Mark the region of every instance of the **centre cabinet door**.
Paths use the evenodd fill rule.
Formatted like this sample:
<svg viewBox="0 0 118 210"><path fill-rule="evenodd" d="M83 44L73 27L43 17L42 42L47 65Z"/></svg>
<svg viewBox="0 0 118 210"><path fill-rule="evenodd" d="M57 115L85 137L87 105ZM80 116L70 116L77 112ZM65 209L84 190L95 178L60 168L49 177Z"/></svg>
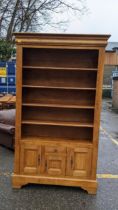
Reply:
<svg viewBox="0 0 118 210"><path fill-rule="evenodd" d="M66 172L66 149L65 147L57 146L46 146L44 149L44 172L46 175L53 176L64 176Z"/></svg>
<svg viewBox="0 0 118 210"><path fill-rule="evenodd" d="M67 151L67 175L74 177L85 178L89 178L91 175L91 169L92 153L92 149L90 148L86 148L76 147L74 148L68 148Z"/></svg>

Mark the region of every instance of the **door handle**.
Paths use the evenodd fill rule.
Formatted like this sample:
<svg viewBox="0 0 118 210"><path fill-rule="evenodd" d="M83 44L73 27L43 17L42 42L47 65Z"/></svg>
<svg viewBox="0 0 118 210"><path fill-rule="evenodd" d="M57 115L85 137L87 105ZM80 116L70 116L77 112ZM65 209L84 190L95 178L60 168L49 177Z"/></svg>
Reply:
<svg viewBox="0 0 118 210"><path fill-rule="evenodd" d="M38 157L38 165L40 165L40 154Z"/></svg>
<svg viewBox="0 0 118 210"><path fill-rule="evenodd" d="M45 162L45 169L47 169L47 159Z"/></svg>
<svg viewBox="0 0 118 210"><path fill-rule="evenodd" d="M73 157L71 157L71 167L73 170Z"/></svg>

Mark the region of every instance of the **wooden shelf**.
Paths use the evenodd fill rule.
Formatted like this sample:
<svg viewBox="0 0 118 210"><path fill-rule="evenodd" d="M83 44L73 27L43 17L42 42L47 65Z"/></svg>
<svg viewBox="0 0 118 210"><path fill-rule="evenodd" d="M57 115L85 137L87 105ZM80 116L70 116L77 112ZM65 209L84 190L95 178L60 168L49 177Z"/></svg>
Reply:
<svg viewBox="0 0 118 210"><path fill-rule="evenodd" d="M49 89L65 89L70 90L68 89L73 90L96 90L96 88L92 88L82 87L66 87L52 86L47 86L33 85L22 85L23 88L36 88Z"/></svg>
<svg viewBox="0 0 118 210"><path fill-rule="evenodd" d="M46 121L32 120L23 120L22 123L23 124L38 125L50 125L59 126L63 126L78 127L90 127L90 128L95 126L91 123L85 123L73 122L59 121Z"/></svg>
<svg viewBox="0 0 118 210"><path fill-rule="evenodd" d="M73 70L74 71L75 70L76 71L80 70L85 71L83 70L88 71L96 71L99 69L97 68L78 68L70 67L72 68L66 67L55 67L57 66L53 67L54 66L50 67L52 66L47 67L43 66L23 66L23 68L27 70L32 69L38 69L36 70L41 69L42 69L46 70L44 69L49 70Z"/></svg>
<svg viewBox="0 0 118 210"><path fill-rule="evenodd" d="M83 106L73 105L69 105L55 104L46 104L32 103L22 103L22 106L39 107L47 107L62 108L67 108L82 109L93 109L96 107L94 106Z"/></svg>
<svg viewBox="0 0 118 210"><path fill-rule="evenodd" d="M21 142L24 142L25 144L26 140L28 144L29 142L29 144L33 142L31 141L35 141L36 143L40 143L38 142L42 141L48 144L51 143L49 144L53 143L52 144L55 142L56 144L56 142L61 145L62 143L66 144L70 143L68 144L72 143L72 145L75 144L77 144L77 146L82 144L83 147L83 144L87 144L89 147L93 147L92 139L90 140L86 140L82 139L84 140L78 140L80 141L70 138L72 139L66 138L56 138L52 137L54 138L50 137L52 138L48 137L49 138L43 137L36 137L38 136L30 137L31 136L24 137L24 135L21 139Z"/></svg>

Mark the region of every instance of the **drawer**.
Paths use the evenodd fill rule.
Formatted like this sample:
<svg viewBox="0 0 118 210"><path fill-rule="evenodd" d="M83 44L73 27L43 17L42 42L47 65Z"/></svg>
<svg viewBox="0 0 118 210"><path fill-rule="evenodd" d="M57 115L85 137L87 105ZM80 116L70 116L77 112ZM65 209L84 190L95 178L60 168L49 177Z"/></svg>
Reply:
<svg viewBox="0 0 118 210"><path fill-rule="evenodd" d="M66 152L66 148L65 147L57 146L45 146L45 152L48 153L65 153Z"/></svg>

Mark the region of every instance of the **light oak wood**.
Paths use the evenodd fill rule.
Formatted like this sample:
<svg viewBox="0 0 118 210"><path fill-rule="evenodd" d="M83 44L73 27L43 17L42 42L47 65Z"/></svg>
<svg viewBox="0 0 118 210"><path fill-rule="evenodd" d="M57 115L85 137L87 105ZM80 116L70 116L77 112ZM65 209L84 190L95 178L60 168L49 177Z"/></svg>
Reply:
<svg viewBox="0 0 118 210"><path fill-rule="evenodd" d="M84 148L86 147L82 148L76 147L77 148L73 147L75 148L68 148L67 155L68 153L67 164L67 174L73 176L71 177L90 178L91 176L91 170L92 154L92 150L89 148Z"/></svg>
<svg viewBox="0 0 118 210"><path fill-rule="evenodd" d="M30 87L28 88L39 88L39 89L43 88L44 90L44 88L49 89L62 89L75 90L97 90L95 88L91 88L87 87L86 88L82 87L83 88L79 87L80 88L76 87L65 87L61 86L63 87L58 86L54 87L50 86L46 86L32 85L23 85L22 87L26 88Z"/></svg>
<svg viewBox="0 0 118 210"><path fill-rule="evenodd" d="M63 177L45 176L41 176L21 175L12 174L12 184L13 188L19 188L19 189L24 185L26 185L30 183L52 185L56 185L69 186L80 187L85 190L90 194L96 194L96 192L98 184L96 180L84 179L75 178Z"/></svg>
<svg viewBox="0 0 118 210"><path fill-rule="evenodd" d="M78 146L78 139L68 138L51 137L44 137L40 136L42 137L30 136L32 137L28 136L25 136L24 138L23 136L20 142L21 143L26 143L31 144L32 142L36 142L34 143L39 144L39 141L43 143L41 144L50 144L52 143L54 147L55 144L58 148L61 145L66 145L66 147L68 143L68 148L69 148L71 144L72 147L74 143L74 146ZM83 146L83 145L88 147L86 148L91 148L93 145L92 141L88 139L79 139L79 147Z"/></svg>
<svg viewBox="0 0 118 210"><path fill-rule="evenodd" d="M62 70L79 71L77 70L84 71L82 70L87 71L97 71L97 68L80 68L70 67L72 68L66 67L62 67L50 66L44 67L46 66L32 66L26 65L28 66L23 66L23 69L27 70L31 69L35 69L40 70L38 69L49 70L57 70L55 71L60 70L58 71Z"/></svg>
<svg viewBox="0 0 118 210"><path fill-rule="evenodd" d="M96 107L94 106L88 106L80 105L82 106L78 105L69 105L55 104L50 104L46 103L48 104L44 103L46 104L40 103L41 104L33 103L22 103L22 105L28 107L26 106L35 107L49 107L60 108L64 108L68 109L72 108L77 109L93 109Z"/></svg>
<svg viewBox="0 0 118 210"><path fill-rule="evenodd" d="M14 171L16 174L19 173L20 167L20 145L19 147L21 136L21 116L22 108L21 110L22 98L22 87L21 89L22 85L22 46L17 46L16 63L16 113L15 130L15 151L18 151L16 152L15 153L14 170Z"/></svg>
<svg viewBox="0 0 118 210"><path fill-rule="evenodd" d="M95 107L94 124L95 126L93 132L93 142L94 146L93 155L92 168L94 168L94 170L92 172L92 178L95 179L96 177L97 166L98 152L98 145L99 133L100 119L101 105L102 99L101 95L102 97L102 89L103 77L104 63L105 53L105 49L103 48L104 49L100 49L99 52L100 53L99 56L98 68L99 70L97 76L97 82L96 86L97 84L96 94Z"/></svg>
<svg viewBox="0 0 118 210"><path fill-rule="evenodd" d="M41 149L40 145L39 147L35 145L31 144L33 145L24 144L22 146L21 144L21 149L20 154L21 152L20 165L20 173L23 174L32 174L36 175L40 174L41 166L40 167L41 155Z"/></svg>
<svg viewBox="0 0 118 210"><path fill-rule="evenodd" d="M57 125L62 126L78 127L93 127L93 124L87 123L72 122L70 123L71 122L61 121L58 122L54 121L46 121L32 120L26 120L22 121L22 125L23 124L29 125L27 124L32 125L52 125L59 126Z"/></svg>
<svg viewBox="0 0 118 210"><path fill-rule="evenodd" d="M49 184L81 187L91 194L95 194L97 189L96 171L97 165L98 143L98 139L100 116L100 109L102 89L102 84L104 57L104 51L109 35L79 35L59 34L15 33L17 46L17 96L16 107L17 111L16 118L16 133L14 174L12 176L12 184L14 188L19 188L29 183Z"/></svg>

